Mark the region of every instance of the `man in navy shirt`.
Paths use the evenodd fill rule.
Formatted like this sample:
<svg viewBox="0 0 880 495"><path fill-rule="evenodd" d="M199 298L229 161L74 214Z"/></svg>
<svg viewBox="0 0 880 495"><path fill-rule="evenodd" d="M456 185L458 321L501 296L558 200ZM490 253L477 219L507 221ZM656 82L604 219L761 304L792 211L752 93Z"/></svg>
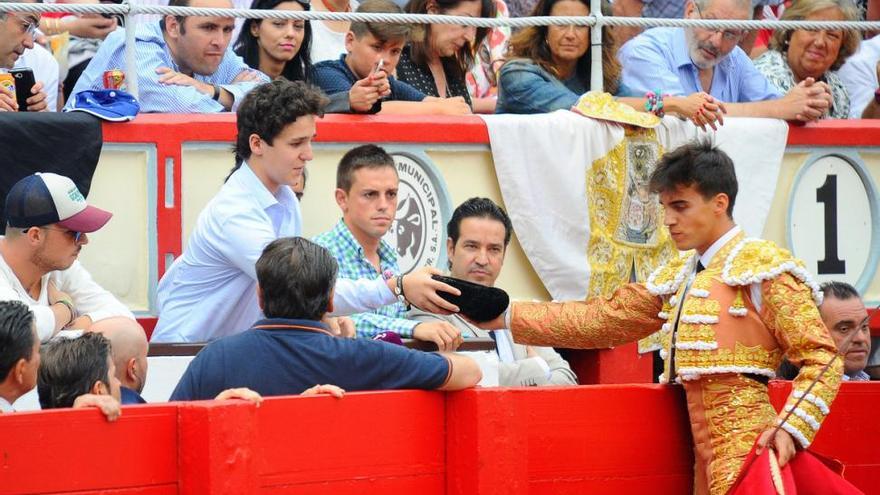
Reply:
<svg viewBox="0 0 880 495"><path fill-rule="evenodd" d="M413 87L392 77L404 47L410 36L411 26L404 24L372 23L354 21L345 39L347 54L341 55L339 59L320 62L313 67L313 82L329 95L341 92L350 92L350 101L362 99L373 106L369 113L400 114L442 114L457 115L470 113L470 108L462 98L443 98L429 97ZM356 11L359 13L404 13L392 0L365 0Z"/></svg>
<svg viewBox="0 0 880 495"><path fill-rule="evenodd" d="M459 355L426 353L379 341L336 338L320 320L324 314L333 310L333 289L338 269L336 261L327 249L300 237L288 237L273 241L264 250L256 265L258 299L266 319L257 321L250 330L214 341L202 350L190 364L172 395L171 400L192 400L213 398L218 392L231 387L247 387L265 396L298 394L319 383L333 383L348 391L387 389L424 389L457 390L474 386L482 377L479 367L472 359Z"/></svg>

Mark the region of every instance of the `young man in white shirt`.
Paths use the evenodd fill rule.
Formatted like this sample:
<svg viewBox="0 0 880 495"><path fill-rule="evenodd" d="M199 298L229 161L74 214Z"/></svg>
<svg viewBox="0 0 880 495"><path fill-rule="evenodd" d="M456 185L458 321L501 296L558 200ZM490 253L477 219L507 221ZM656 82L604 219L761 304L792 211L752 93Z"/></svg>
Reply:
<svg viewBox="0 0 880 495"><path fill-rule="evenodd" d="M135 319L131 311L111 294L96 283L77 260L80 249L89 242L87 234L99 230L110 220L112 214L88 204L73 182L69 178L51 173L36 173L22 179L13 186L6 198L7 223L4 237L0 237L0 300L19 300L28 305L35 315L36 330L41 341L46 341L63 328L87 329L96 321L106 318L119 316Z"/></svg>
<svg viewBox="0 0 880 495"><path fill-rule="evenodd" d="M244 331L262 316L257 300L255 264L266 245L277 238L301 235L302 219L298 200L291 188L302 175L307 162L313 158L311 144L316 131L316 120L322 113L327 100L319 90L301 82L274 81L255 89L246 96L237 110L236 167L222 188L201 213L183 255L177 259L159 283L158 293L159 319L151 340L155 342L195 342L208 341ZM428 311L448 313L459 310L435 293L439 290L460 294L458 290L430 278L431 274L440 272L432 268L424 268L405 276L399 285L397 276L386 279L378 275L372 280L338 280L334 297L335 315L358 313L406 300Z"/></svg>

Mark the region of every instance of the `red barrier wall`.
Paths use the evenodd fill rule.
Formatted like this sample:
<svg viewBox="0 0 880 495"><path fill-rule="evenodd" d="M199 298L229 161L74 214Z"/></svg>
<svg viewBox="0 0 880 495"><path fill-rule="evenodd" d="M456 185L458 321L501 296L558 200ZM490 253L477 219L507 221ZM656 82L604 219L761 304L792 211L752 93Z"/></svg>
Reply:
<svg viewBox="0 0 880 495"><path fill-rule="evenodd" d="M96 410L70 410L0 415L0 493L11 495L40 493L161 495L168 494L361 494L488 495L613 493L618 494L682 494L691 491L692 462L691 441L681 388L662 385L610 385L569 388L515 389L479 389L453 393L406 391L349 394L340 400L329 397L268 398L260 407L239 401L180 403L126 407L119 421L108 424ZM880 424L872 419L880 408L880 383L847 383L843 387L814 445L817 451L844 461L847 477L867 493L880 495ZM788 383L772 384L771 396L780 405L788 392Z"/></svg>

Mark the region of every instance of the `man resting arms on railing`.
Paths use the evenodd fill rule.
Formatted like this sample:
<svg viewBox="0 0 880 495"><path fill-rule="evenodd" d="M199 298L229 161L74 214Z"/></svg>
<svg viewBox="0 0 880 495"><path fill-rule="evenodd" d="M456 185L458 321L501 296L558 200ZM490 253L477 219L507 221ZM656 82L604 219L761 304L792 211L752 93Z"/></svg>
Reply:
<svg viewBox="0 0 880 495"><path fill-rule="evenodd" d="M165 113L208 113L234 110L247 92L259 84L270 81L266 75L251 69L229 47L234 25L233 18L209 17L180 17L168 15L158 22L139 25L136 35L135 49L138 74L138 98L142 112ZM125 29L118 29L108 36L74 87L68 107L78 92L103 89L103 75L106 70L125 68ZM168 6L184 6L208 8L232 8L230 0L172 0Z"/></svg>

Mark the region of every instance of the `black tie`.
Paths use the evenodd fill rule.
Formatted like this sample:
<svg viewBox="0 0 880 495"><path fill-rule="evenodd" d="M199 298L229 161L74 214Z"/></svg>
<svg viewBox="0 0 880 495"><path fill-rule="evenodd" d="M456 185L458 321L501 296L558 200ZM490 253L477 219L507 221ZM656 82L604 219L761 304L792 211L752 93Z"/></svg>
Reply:
<svg viewBox="0 0 880 495"><path fill-rule="evenodd" d="M699 273L705 269L703 268L705 268L701 262L702 261L698 261L696 268L696 273Z"/></svg>

